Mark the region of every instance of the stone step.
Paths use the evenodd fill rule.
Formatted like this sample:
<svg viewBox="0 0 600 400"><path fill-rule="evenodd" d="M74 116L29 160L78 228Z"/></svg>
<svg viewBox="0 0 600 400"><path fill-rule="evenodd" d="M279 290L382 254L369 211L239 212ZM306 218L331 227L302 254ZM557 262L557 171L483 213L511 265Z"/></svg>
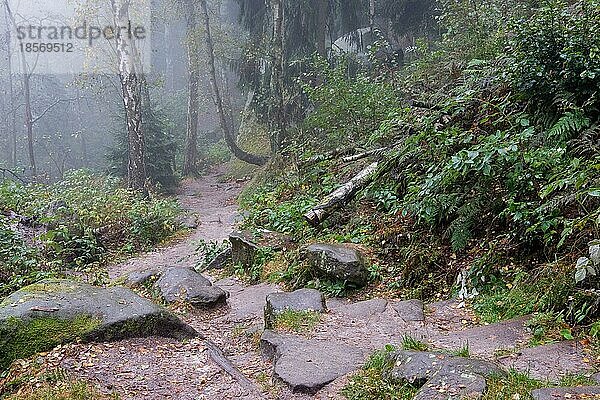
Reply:
<svg viewBox="0 0 600 400"><path fill-rule="evenodd" d="M600 399L600 386L592 386L590 387L558 388L547 388L537 389L532 392L532 395L535 400L553 400L566 399L570 400L581 399L581 400L585 399L589 400L594 399Z"/></svg>

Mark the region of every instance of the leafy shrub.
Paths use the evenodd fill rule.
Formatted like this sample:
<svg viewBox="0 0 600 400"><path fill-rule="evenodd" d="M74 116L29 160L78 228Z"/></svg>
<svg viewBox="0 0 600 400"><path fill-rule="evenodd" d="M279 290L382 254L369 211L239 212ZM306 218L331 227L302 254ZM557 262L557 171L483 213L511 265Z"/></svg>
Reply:
<svg viewBox="0 0 600 400"><path fill-rule="evenodd" d="M103 176L93 175L85 171L75 171L66 175L64 180L51 185L23 185L8 181L0 183L0 211L17 213L23 222L19 225L5 217L0 217L0 260L2 264L1 278L3 283L13 282L5 290L12 290L45 275L39 271L47 272L69 268L81 269L104 262L109 254L142 250L167 238L178 230L176 219L180 211L175 200L156 198L140 198L134 193L121 187L117 179ZM24 228L36 233L26 242L19 234Z"/></svg>

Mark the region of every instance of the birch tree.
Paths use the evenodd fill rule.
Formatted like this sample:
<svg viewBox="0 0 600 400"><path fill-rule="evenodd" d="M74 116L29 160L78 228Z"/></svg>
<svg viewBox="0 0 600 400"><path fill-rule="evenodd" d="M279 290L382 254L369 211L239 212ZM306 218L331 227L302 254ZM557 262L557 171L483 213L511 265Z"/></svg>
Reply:
<svg viewBox="0 0 600 400"><path fill-rule="evenodd" d="M125 112L128 138L128 162L127 177L129 189L146 192L146 179L145 142L142 119L142 110L141 79L135 57L136 52L131 38L126 35L116 35L116 48L118 64L118 73L121 86L122 98ZM115 27L127 26L130 20L129 16L130 0L111 0L112 9Z"/></svg>

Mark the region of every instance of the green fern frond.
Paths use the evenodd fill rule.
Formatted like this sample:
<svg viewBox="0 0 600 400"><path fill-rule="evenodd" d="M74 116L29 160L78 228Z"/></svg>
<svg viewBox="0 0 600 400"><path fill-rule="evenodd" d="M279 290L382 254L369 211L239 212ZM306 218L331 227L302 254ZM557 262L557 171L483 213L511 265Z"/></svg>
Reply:
<svg viewBox="0 0 600 400"><path fill-rule="evenodd" d="M584 129L590 126L590 119L580 111L567 111L547 132L547 137L550 139L554 139L565 140L576 135Z"/></svg>

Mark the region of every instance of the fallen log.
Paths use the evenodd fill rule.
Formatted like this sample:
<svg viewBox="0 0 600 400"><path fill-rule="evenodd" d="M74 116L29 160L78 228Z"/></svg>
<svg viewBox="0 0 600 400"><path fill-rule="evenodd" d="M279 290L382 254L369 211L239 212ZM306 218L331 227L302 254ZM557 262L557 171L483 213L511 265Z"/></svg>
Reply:
<svg viewBox="0 0 600 400"><path fill-rule="evenodd" d="M380 155L387 151L391 149L393 147L382 147L384 148L380 148L353 155L346 156L341 159L342 162L347 163L353 162L369 157L373 155Z"/></svg>
<svg viewBox="0 0 600 400"><path fill-rule="evenodd" d="M343 206L353 199L357 193L368 185L373 180L374 176L380 166L378 161L371 164L361 171L348 182L337 189L329 195L318 205L309 211L304 216L305 220L313 226L317 226L322 222L334 211Z"/></svg>
<svg viewBox="0 0 600 400"><path fill-rule="evenodd" d="M349 147L347 148L338 148L328 152L321 154L313 156L305 160L301 160L298 164L300 167L317 163L324 161L331 160L337 158L341 156L345 156L355 154L360 150L355 147Z"/></svg>

